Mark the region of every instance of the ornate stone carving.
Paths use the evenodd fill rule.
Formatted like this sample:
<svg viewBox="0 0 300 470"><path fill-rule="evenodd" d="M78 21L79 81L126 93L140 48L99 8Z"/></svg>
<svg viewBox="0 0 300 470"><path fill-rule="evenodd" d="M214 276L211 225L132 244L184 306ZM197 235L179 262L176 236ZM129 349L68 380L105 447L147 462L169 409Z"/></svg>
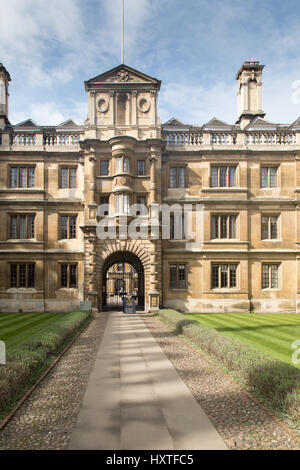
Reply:
<svg viewBox="0 0 300 470"><path fill-rule="evenodd" d="M145 113L149 111L151 105L149 100L147 98L143 97L139 99L138 103L138 107L141 112Z"/></svg>
<svg viewBox="0 0 300 470"><path fill-rule="evenodd" d="M117 74L117 81L122 82L127 82L129 79L129 75L127 71L123 69Z"/></svg>
<svg viewBox="0 0 300 470"><path fill-rule="evenodd" d="M100 97L97 104L98 110L101 112L99 113L103 113L107 112L109 105L108 100L105 98L104 97Z"/></svg>

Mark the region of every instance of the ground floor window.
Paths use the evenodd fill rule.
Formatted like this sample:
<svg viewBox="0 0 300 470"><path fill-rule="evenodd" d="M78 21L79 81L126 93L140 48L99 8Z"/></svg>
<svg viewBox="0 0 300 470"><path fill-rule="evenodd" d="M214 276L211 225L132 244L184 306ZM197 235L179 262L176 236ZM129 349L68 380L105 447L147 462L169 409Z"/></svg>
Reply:
<svg viewBox="0 0 300 470"><path fill-rule="evenodd" d="M270 288L278 288L278 277L279 265L277 264L263 264L262 267L262 287L263 289Z"/></svg>
<svg viewBox="0 0 300 470"><path fill-rule="evenodd" d="M61 267L61 287L64 288L76 288L77 286L77 264L62 264Z"/></svg>
<svg viewBox="0 0 300 470"><path fill-rule="evenodd" d="M233 288L237 287L237 264L212 264L212 289L217 288Z"/></svg>
<svg viewBox="0 0 300 470"><path fill-rule="evenodd" d="M35 263L11 263L10 266L10 288L33 288L35 281Z"/></svg>
<svg viewBox="0 0 300 470"><path fill-rule="evenodd" d="M174 289L175 288L182 289L186 288L186 265L184 264L170 264L170 288Z"/></svg>

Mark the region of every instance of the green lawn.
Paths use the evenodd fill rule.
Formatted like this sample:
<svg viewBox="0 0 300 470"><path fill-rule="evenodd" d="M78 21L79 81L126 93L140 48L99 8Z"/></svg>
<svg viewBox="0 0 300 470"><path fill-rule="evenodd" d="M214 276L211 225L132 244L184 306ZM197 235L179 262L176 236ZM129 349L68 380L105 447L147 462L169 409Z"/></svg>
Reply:
<svg viewBox="0 0 300 470"><path fill-rule="evenodd" d="M300 315L292 314L252 314L245 313L241 314L185 314L191 319L197 320L201 324L214 329L219 333L230 336L239 340L243 343L250 345L263 352L271 354L276 358L288 363L292 364L291 360L292 354L295 350L292 347L292 343L296 340L300 340ZM300 363L297 367L300 367Z"/></svg>
<svg viewBox="0 0 300 470"><path fill-rule="evenodd" d="M69 314L37 313L11 313L9 314L0 314L0 339L6 343L6 347L8 351L12 348L19 345L47 328Z"/></svg>

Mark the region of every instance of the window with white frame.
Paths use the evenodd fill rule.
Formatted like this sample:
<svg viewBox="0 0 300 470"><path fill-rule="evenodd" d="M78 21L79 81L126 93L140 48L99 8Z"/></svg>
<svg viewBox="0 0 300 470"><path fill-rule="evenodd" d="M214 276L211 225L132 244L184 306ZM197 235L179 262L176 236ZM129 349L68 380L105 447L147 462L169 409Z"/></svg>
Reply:
<svg viewBox="0 0 300 470"><path fill-rule="evenodd" d="M128 214L130 205L129 195L125 194L117 194L116 197L116 213L119 214Z"/></svg>
<svg viewBox="0 0 300 470"><path fill-rule="evenodd" d="M128 157L122 156L118 156L120 157L116 157L115 162L115 167L116 173L122 173L124 172L129 173L130 171L130 161Z"/></svg>
<svg viewBox="0 0 300 470"><path fill-rule="evenodd" d="M278 288L279 282L278 278L279 270L279 265L278 263L274 264L263 263L262 266L262 287L263 289L274 288Z"/></svg>
<svg viewBox="0 0 300 470"><path fill-rule="evenodd" d="M186 265L184 264L177 263L175 264L171 264L169 265L170 273L170 288L173 289L185 289L186 287L187 282L186 275Z"/></svg>
<svg viewBox="0 0 300 470"><path fill-rule="evenodd" d="M184 167L172 167L170 168L169 179L169 187L172 188L184 188L185 186L186 172L186 168Z"/></svg>
<svg viewBox="0 0 300 470"><path fill-rule="evenodd" d="M33 239L35 235L35 214L10 214L10 233L9 235L11 239Z"/></svg>
<svg viewBox="0 0 300 470"><path fill-rule="evenodd" d="M278 167L270 166L265 166L261 167L261 187L264 188L274 188L278 187Z"/></svg>
<svg viewBox="0 0 300 470"><path fill-rule="evenodd" d="M212 289L219 288L237 288L237 264L219 264L212 263L212 277L211 281Z"/></svg>
<svg viewBox="0 0 300 470"><path fill-rule="evenodd" d="M236 225L237 215L211 215L211 239L236 239Z"/></svg>
<svg viewBox="0 0 300 470"><path fill-rule="evenodd" d="M77 183L76 180L76 175L77 171L76 167L62 167L61 170L61 187L62 189L69 188L76 188Z"/></svg>
<svg viewBox="0 0 300 470"><path fill-rule="evenodd" d="M35 187L35 167L27 166L14 166L10 167L10 187L13 188L30 188Z"/></svg>
<svg viewBox="0 0 300 470"><path fill-rule="evenodd" d="M278 239L278 223L279 217L275 215L262 215L261 220L261 236L262 240L271 239Z"/></svg>
<svg viewBox="0 0 300 470"><path fill-rule="evenodd" d="M64 288L76 288L77 286L77 263L72 264L66 263L62 264L61 265L61 287Z"/></svg>
<svg viewBox="0 0 300 470"><path fill-rule="evenodd" d="M236 187L236 166L220 166L215 165L211 166L211 187Z"/></svg>

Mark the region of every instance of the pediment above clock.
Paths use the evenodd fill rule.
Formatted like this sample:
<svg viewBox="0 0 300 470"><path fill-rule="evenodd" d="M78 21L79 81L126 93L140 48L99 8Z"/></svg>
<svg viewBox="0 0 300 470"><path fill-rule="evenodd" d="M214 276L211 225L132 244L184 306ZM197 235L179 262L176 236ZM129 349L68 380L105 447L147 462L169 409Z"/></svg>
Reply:
<svg viewBox="0 0 300 470"><path fill-rule="evenodd" d="M94 87L112 84L125 85L133 84L137 84L152 85L159 90L160 89L161 81L147 75L123 64L122 64L89 80L85 82L85 86L86 90L92 89Z"/></svg>

